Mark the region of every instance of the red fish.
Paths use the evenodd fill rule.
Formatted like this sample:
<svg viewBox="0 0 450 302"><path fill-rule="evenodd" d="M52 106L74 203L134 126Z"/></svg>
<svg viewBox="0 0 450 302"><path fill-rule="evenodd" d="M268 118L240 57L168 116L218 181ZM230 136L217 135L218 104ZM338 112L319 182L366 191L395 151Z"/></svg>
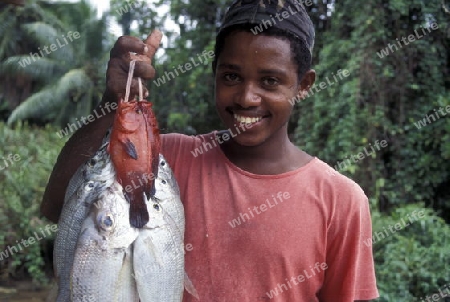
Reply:
<svg viewBox="0 0 450 302"><path fill-rule="evenodd" d="M146 197L154 196L154 180L157 176L160 149L161 145L158 125L152 109L152 103L145 101L133 101L127 102L120 100L113 124L108 149L113 164L116 171L117 180L121 183L125 197L130 204L129 220L131 225L136 228L142 228L149 220L149 216L146 204Z"/></svg>

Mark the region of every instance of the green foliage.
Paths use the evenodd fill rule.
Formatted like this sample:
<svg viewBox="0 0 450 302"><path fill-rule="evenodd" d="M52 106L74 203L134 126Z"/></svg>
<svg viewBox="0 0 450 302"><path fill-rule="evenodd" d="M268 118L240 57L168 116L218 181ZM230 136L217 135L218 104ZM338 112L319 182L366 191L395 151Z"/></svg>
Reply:
<svg viewBox="0 0 450 302"><path fill-rule="evenodd" d="M12 277L16 278L23 277L26 272L38 283L43 283L47 281L43 270L45 262L42 254L46 242L54 238L54 232L45 232L45 226L52 225L45 219L41 218L39 211L40 204L47 181L58 154L65 141L56 135L56 129L49 127L44 129L34 128L20 124L13 130L0 122L0 142L2 149L0 156L0 216L0 253L8 252L8 257L0 261L0 270L5 271ZM43 238L28 246L21 244L22 240L28 240L31 236L36 239ZM42 228L44 230L45 238L41 232ZM10 154L17 157L8 157ZM12 254L7 247L11 248Z"/></svg>
<svg viewBox="0 0 450 302"><path fill-rule="evenodd" d="M317 71L317 83L326 82L327 78L335 83L296 105L293 121L297 123L294 137L296 144L310 153L318 156L333 166L375 144L377 140L387 140L388 146L347 167L341 171L356 180L365 190L369 196L376 196L380 211L387 211L399 205L424 201L437 209L446 210L450 208L450 192L447 188L450 168L448 157L450 120L444 116L418 130L414 124L440 109L450 105L450 95L448 91L449 39L445 33L448 23L439 1L416 1L410 2L371 0L363 6L355 5L355 1L340 1L336 3L331 26L318 37L324 45L316 53L318 64L314 67ZM430 27L433 19L440 27L416 41L396 49L397 41L414 33L417 29ZM347 69L351 75L333 80L339 69ZM380 59L379 52L390 45L394 51ZM448 221L450 216L440 212Z"/></svg>
<svg viewBox="0 0 450 302"><path fill-rule="evenodd" d="M450 243L450 228L443 219L437 216L432 210L423 207L423 204L413 204L397 208L389 216L376 211L372 213L374 241L374 255L376 267L377 282L380 294L379 302L395 302L424 301L418 298L429 296L434 293L438 293L440 288L445 287L450 279L450 251L447 247ZM403 228L399 230L395 229L396 223Z"/></svg>
<svg viewBox="0 0 450 302"><path fill-rule="evenodd" d="M21 49L17 49L15 53L8 53L0 66L0 73L8 74L9 77L27 77L37 84L32 95L22 101L16 99L14 103L22 102L15 108L7 120L10 125L20 120L26 120L32 118L43 123L48 122L61 126L74 121L81 116L87 116L99 102L104 89L104 76L106 69L107 50L112 46L108 40L106 16L99 20L96 16L96 12L85 2L74 3L48 4L42 1L31 1L24 7L14 8L9 14L4 16L7 20L22 17L27 21L16 25L20 30L14 29L19 36L29 42ZM46 11L46 15L35 13L36 17L30 20L23 16L30 11ZM11 36L12 27L5 27L3 33L5 38ZM59 22L47 22L52 20L59 20ZM0 40L0 44L6 42Z"/></svg>

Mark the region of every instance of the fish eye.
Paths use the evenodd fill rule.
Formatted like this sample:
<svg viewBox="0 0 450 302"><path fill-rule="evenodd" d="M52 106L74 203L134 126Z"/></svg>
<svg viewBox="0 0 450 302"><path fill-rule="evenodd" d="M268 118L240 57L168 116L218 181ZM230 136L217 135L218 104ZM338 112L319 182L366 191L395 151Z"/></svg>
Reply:
<svg viewBox="0 0 450 302"><path fill-rule="evenodd" d="M165 161L162 161L161 164L161 166L165 166Z"/></svg>
<svg viewBox="0 0 450 302"><path fill-rule="evenodd" d="M139 108L136 108L135 112L139 114L143 113L141 112L143 111Z"/></svg>
<svg viewBox="0 0 450 302"><path fill-rule="evenodd" d="M107 231L111 231L114 227L114 218L112 214L111 213L107 213L105 214L99 214L97 218L98 226L101 230Z"/></svg>
<svg viewBox="0 0 450 302"><path fill-rule="evenodd" d="M89 163L87 163L89 167L93 167L96 163L96 160L93 158L92 158L87 162Z"/></svg>
<svg viewBox="0 0 450 302"><path fill-rule="evenodd" d="M164 179L160 181L164 184L168 183L164 180Z"/></svg>
<svg viewBox="0 0 450 302"><path fill-rule="evenodd" d="M161 209L159 205L157 204L153 204L153 208L158 211L162 210Z"/></svg>
<svg viewBox="0 0 450 302"><path fill-rule="evenodd" d="M94 181L90 181L86 184L85 189L86 191L90 191L94 188L95 184Z"/></svg>

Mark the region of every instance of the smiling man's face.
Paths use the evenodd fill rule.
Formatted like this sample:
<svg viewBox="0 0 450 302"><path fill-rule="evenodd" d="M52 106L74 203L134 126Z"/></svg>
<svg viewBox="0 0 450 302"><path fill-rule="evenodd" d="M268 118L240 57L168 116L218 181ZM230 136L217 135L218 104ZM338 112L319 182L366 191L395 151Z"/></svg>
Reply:
<svg viewBox="0 0 450 302"><path fill-rule="evenodd" d="M298 79L297 72L297 65L294 60L291 51L290 42L284 39L272 36L257 35L243 31L238 31L229 34L225 39L224 47L218 58L215 76L215 86L216 108L221 119L228 128L235 129L241 123L251 123L250 128L233 139L242 146L257 146L274 137L280 135L286 136L288 123L293 107L289 101L301 93L303 88Z"/></svg>

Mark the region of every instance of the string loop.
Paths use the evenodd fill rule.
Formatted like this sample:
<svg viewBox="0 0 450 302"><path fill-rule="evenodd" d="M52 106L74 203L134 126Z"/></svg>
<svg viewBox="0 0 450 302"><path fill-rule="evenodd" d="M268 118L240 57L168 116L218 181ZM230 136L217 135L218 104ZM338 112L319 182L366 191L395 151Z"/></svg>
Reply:
<svg viewBox="0 0 450 302"><path fill-rule="evenodd" d="M129 103L129 99L131 84L135 67L136 60L132 60L131 62L130 60L130 66L127 80L126 87L125 97L124 101ZM143 99L143 87L142 83L141 78L138 78L139 90L139 101L142 101Z"/></svg>

